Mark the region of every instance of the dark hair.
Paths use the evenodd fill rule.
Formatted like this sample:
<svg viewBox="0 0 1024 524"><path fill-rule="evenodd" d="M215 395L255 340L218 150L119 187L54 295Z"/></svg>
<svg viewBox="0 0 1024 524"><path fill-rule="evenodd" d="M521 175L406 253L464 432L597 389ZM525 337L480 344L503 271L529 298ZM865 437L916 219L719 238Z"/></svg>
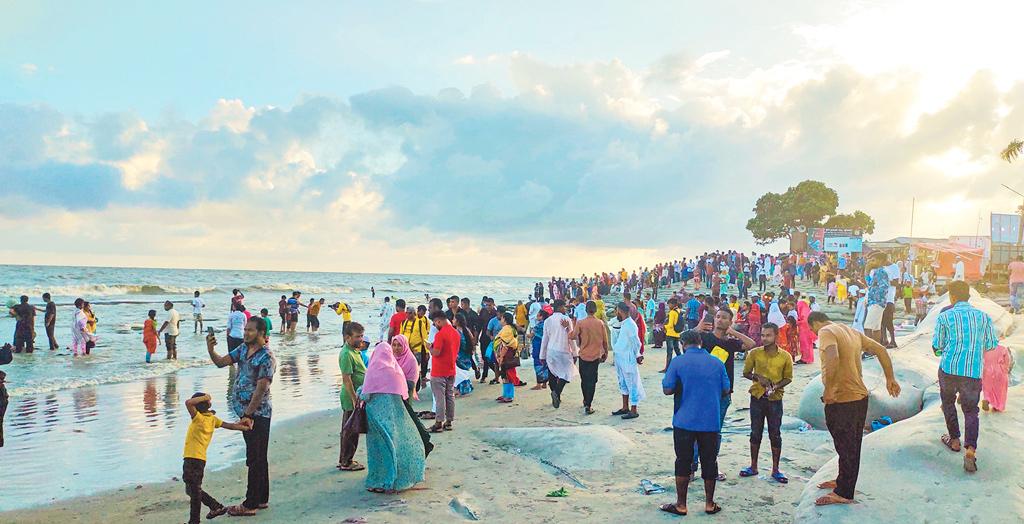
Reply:
<svg viewBox="0 0 1024 524"><path fill-rule="evenodd" d="M245 312L246 311L246 307L241 303L237 303L236 305L236 309L241 312Z"/></svg>
<svg viewBox="0 0 1024 524"><path fill-rule="evenodd" d="M429 305L439 310L443 308L443 302L438 298L431 298L429 301Z"/></svg>
<svg viewBox="0 0 1024 524"><path fill-rule="evenodd" d="M237 288L233 288L235 289L232 289L232 294L235 295L239 293L241 291Z"/></svg>
<svg viewBox="0 0 1024 524"><path fill-rule="evenodd" d="M512 313L510 312L506 312L501 316L507 326L514 326L514 318Z"/></svg>
<svg viewBox="0 0 1024 524"><path fill-rule="evenodd" d="M267 336L267 329L266 322L262 318L258 317L251 317L248 321L248 323L254 323L254 326L258 334L265 336Z"/></svg>
<svg viewBox="0 0 1024 524"><path fill-rule="evenodd" d="M543 309L538 312L538 316L539 316L541 321L545 320L550 317L550 313Z"/></svg>
<svg viewBox="0 0 1024 524"><path fill-rule="evenodd" d="M437 319L440 318L447 319L447 315L442 311L434 311L429 315L429 319L432 321Z"/></svg>
<svg viewBox="0 0 1024 524"><path fill-rule="evenodd" d="M397 310L401 310L405 308L407 302L403 299L398 299L395 304Z"/></svg>
<svg viewBox="0 0 1024 524"><path fill-rule="evenodd" d="M616 309L624 312L629 317L631 310L631 306L629 302L621 301L616 305Z"/></svg>
<svg viewBox="0 0 1024 524"><path fill-rule="evenodd" d="M831 319L823 312L817 311L819 312L813 312L808 315L808 325L816 322L827 322Z"/></svg>
<svg viewBox="0 0 1024 524"><path fill-rule="evenodd" d="M716 316L718 312L725 312L729 314L730 319L734 318L734 313L731 308L727 307L720 307L716 313Z"/></svg>
<svg viewBox="0 0 1024 524"><path fill-rule="evenodd" d="M210 410L211 406L210 401L204 401L199 403L194 406L197 411L201 413L206 413ZM206 395L206 393L200 392L195 392L191 398L196 398L201 397Z"/></svg>
<svg viewBox="0 0 1024 524"><path fill-rule="evenodd" d="M200 291L196 290L194 293L194 296L198 296L200 295Z"/></svg>
<svg viewBox="0 0 1024 524"><path fill-rule="evenodd" d="M556 299L553 303L553 308L557 310L557 309L564 308L566 304L566 302L562 299Z"/></svg>
<svg viewBox="0 0 1024 524"><path fill-rule="evenodd" d="M762 332L766 329L774 330L772 331L776 334L777 334L779 329L779 326L772 322L765 322L761 327Z"/></svg>
<svg viewBox="0 0 1024 524"><path fill-rule="evenodd" d="M679 302L677 298L676 297L672 297L668 300L668 304L671 305L678 305Z"/></svg>
<svg viewBox="0 0 1024 524"><path fill-rule="evenodd" d="M260 311L261 315L265 315L269 314L269 312L267 308L262 308Z"/></svg>
<svg viewBox="0 0 1024 524"><path fill-rule="evenodd" d="M418 311L424 311L424 313L427 309L426 306L421 304L422 305L418 305L416 309Z"/></svg>
<svg viewBox="0 0 1024 524"><path fill-rule="evenodd" d="M948 286L948 290L951 298L954 297L960 298L967 301L970 297L970 288L966 282L957 280L952 282Z"/></svg>
<svg viewBox="0 0 1024 524"><path fill-rule="evenodd" d="M344 325L343 331L343 336L351 336L364 333L364 328L361 324L357 322L351 321Z"/></svg>
<svg viewBox="0 0 1024 524"><path fill-rule="evenodd" d="M585 308L587 313L592 315L597 313L597 307L596 302L591 300L592 301L587 301L586 304Z"/></svg>
<svg viewBox="0 0 1024 524"><path fill-rule="evenodd" d="M459 301L459 297L455 295L453 295L447 298L448 301L455 301L457 304Z"/></svg>
<svg viewBox="0 0 1024 524"><path fill-rule="evenodd" d="M22 303L27 303L29 299L30 298L26 295L19 296L21 304Z"/></svg>
<svg viewBox="0 0 1024 524"><path fill-rule="evenodd" d="M454 318L461 327L467 327L468 321L466 314L463 312L459 312L454 315Z"/></svg>
<svg viewBox="0 0 1024 524"><path fill-rule="evenodd" d="M148 316L154 319L157 313L156 310L150 309L148 312Z"/></svg>
<svg viewBox="0 0 1024 524"><path fill-rule="evenodd" d="M461 297L460 303L469 304L471 303L471 300L467 297L463 297L462 299Z"/></svg>
<svg viewBox="0 0 1024 524"><path fill-rule="evenodd" d="M503 305L497 307L497 311L499 315L503 315L507 310L507 308Z"/></svg>
<svg viewBox="0 0 1024 524"><path fill-rule="evenodd" d="M42 298L45 300L50 300L51 296L49 292L45 292L47 293L43 293Z"/></svg>
<svg viewBox="0 0 1024 524"><path fill-rule="evenodd" d="M84 300L81 298L76 298L75 302L74 300L74 304L77 308L81 308L84 304Z"/></svg>
<svg viewBox="0 0 1024 524"><path fill-rule="evenodd" d="M702 338L699 332L691 329L683 332L680 336L680 341L684 346L701 345L702 343Z"/></svg>

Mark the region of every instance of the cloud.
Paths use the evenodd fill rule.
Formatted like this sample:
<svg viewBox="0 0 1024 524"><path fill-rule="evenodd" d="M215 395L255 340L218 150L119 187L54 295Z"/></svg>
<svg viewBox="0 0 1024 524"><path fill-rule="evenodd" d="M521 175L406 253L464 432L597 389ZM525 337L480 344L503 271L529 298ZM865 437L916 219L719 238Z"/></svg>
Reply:
<svg viewBox="0 0 1024 524"><path fill-rule="evenodd" d="M1024 131L1024 85L1002 85L997 74L981 71L970 76L940 105L924 112L917 103L923 77L912 70L869 72L830 60L789 61L754 67L724 49L696 56L672 54L640 70L616 60L554 65L517 52L507 58L508 92L489 83L427 95L399 86L367 91L346 99L310 95L284 107L255 107L237 99L219 99L203 118L146 120L130 112L70 116L44 105L0 104L0 178L9 189L1 204L8 216L31 208L43 222L31 226L57 240L81 234L70 217L85 216L109 238L122 238L122 227L145 216L172 213L179 228L160 232L190 249L235 242L251 234L274 239L276 252L321 250L325 255L348 258L347 246L382 255L399 268L398 258L431 255L419 263L434 270L473 272L472 255L510 272L557 253L559 267L579 267L619 252L637 258L752 245L744 226L756 197L809 178L822 180L839 191L842 210L861 209L876 217L879 238L904 233L902 214L915 196L920 203L915 234L971 233L974 229L943 230L974 221L978 211L1014 205L998 188L1018 168L993 160L1001 146ZM32 251L31 237L18 238L4 249ZM351 269L376 270L379 263L363 253L366 266ZM509 246L511 253L495 251L495 245ZM131 251L131 241L113 248Z"/></svg>
<svg viewBox="0 0 1024 524"><path fill-rule="evenodd" d="M39 68L36 64L28 63L20 65L20 69L22 73L28 76L32 76L36 74Z"/></svg>

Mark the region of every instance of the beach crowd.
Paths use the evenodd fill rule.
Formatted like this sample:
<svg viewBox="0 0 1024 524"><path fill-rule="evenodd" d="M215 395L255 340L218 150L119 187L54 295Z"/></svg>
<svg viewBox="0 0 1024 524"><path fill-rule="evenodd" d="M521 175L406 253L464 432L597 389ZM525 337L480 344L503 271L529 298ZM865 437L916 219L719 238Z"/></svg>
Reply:
<svg viewBox="0 0 1024 524"><path fill-rule="evenodd" d="M649 401L639 371L645 360L655 361L662 374L662 393L672 398L676 499L659 510L681 516L688 513L687 488L699 472L705 492L704 512L722 512L714 487L727 477L718 467L723 425L736 389L747 387L750 410L750 465L737 472L740 477L757 477L763 432L767 429L771 459L770 479L783 484L790 481L781 469L783 400L795 366L820 363L825 419L839 458L838 478L821 484L820 505L853 503L869 399L861 371L862 358L876 358L884 373L887 393L896 398L901 392L888 351L896 349L895 317L899 303L920 322L929 312L938 281L933 273L910 274L909 264L879 255L747 254L729 250L639 268L537 282L531 295L513 304L497 304L494 298L436 297L415 306L410 297L384 297L378 312L380 329L372 333L352 318L352 308L341 300L326 307L342 318L339 471L366 471L365 488L374 493L395 493L424 482L426 461L441 435L455 430L458 399L490 385L501 385L497 403L512 403L528 383L518 374L526 360L534 367L530 391L547 391L553 409L560 409L573 383L579 382L582 413L595 415L595 391L603 365L611 357L619 392L612 415L627 420L641 417L641 404ZM190 522L198 522L203 504L210 519L223 514L250 516L270 506L269 449L272 413L271 392L277 363L269 341L275 327L268 307L251 313L242 290L234 289L222 341L208 327L205 345L212 364L237 370L227 401L236 422L227 422L214 415L211 396L199 391L184 405L192 419L185 439L182 481L190 498ZM999 341L991 317L971 305L968 284L956 279L947 284L951 304L937 316L932 345L939 362L938 379L947 432L940 440L954 453L964 452L964 470L976 472L980 407L1004 411L1011 358ZM216 428L241 431L246 445L247 489L243 502L228 507L202 490L207 449ZM24 295L9 311L18 319L10 352L33 352L36 312L41 313L51 351L58 348L54 333L56 307L46 293L43 309L30 304ZM163 343L167 359L175 359L181 318L173 302L167 301L161 319L150 309L141 329L146 363ZM307 332L317 332L326 298L304 298L298 290L278 301L279 333L294 333L305 319ZM71 325L71 355L89 355L95 347L98 319L87 301L77 299ZM198 290L190 302L195 333L203 333L205 301ZM835 321L823 310L818 293L827 305L853 312L851 325ZM433 409L417 412L411 404L430 388ZM0 371L0 442L3 446L2 419L7 400ZM366 465L353 460L361 441L366 449ZM818 291L811 297L796 289L798 281ZM964 433L960 431L958 404L964 419Z"/></svg>

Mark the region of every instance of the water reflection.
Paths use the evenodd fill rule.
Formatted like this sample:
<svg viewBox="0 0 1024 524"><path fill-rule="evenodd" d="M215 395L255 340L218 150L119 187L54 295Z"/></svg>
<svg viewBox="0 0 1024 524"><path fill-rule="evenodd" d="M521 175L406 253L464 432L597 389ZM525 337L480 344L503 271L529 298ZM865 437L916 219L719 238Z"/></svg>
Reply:
<svg viewBox="0 0 1024 524"><path fill-rule="evenodd" d="M0 511L45 503L57 499L88 494L129 485L161 481L180 473L180 454L188 419L182 402L195 391L229 393L236 371L234 365L221 370L212 365L134 382L86 387L12 399L12 405L7 414L7 446L0 451L0 486L4 487L0 501ZM293 417L338 406L340 374L335 366L320 367L321 356L316 354L280 356L277 380L270 387L274 402L274 425ZM242 437L233 431L214 439L208 454L210 463L220 467L244 457ZM214 405L225 420L234 420L225 399L215 399Z"/></svg>

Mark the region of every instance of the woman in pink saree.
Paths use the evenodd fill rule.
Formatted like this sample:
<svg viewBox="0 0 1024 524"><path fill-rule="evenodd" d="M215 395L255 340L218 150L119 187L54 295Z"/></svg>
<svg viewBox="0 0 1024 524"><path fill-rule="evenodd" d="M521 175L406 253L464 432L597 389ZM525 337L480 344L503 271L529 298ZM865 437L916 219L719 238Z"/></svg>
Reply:
<svg viewBox="0 0 1024 524"><path fill-rule="evenodd" d="M982 379L982 386L983 398L982 407L986 412L990 408L995 411L1004 411L1006 402L1010 369L1013 367L1013 359L1009 349L1002 345L998 345L995 349L984 353L984 365Z"/></svg>
<svg viewBox="0 0 1024 524"><path fill-rule="evenodd" d="M817 337L810 328L807 320L811 310L809 304L802 300L797 300L797 319L799 331L800 359L804 364L810 364L814 362L814 349L813 345Z"/></svg>

